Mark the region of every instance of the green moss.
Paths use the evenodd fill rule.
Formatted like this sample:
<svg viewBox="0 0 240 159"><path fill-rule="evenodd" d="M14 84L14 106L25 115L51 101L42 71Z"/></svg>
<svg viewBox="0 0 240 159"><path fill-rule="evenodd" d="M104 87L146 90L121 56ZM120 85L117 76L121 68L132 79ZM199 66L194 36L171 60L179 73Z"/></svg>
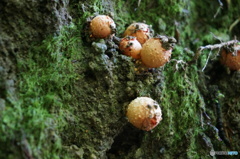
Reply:
<svg viewBox="0 0 240 159"><path fill-rule="evenodd" d="M200 125L199 115L201 106L200 108L199 102L200 98L198 89L194 81L196 81L197 77L198 77L196 68L187 67L185 70L181 70L175 71L174 69L175 65L169 65L165 74L165 86L163 90L163 94L161 98L162 102L163 111L166 112L163 123L168 125L168 127L165 135L172 134L173 138L172 137L174 148L177 148L183 139L191 140L188 145L186 144L185 146L189 146L189 150L188 154L197 153L197 151L194 144L198 133L204 130L199 129ZM190 137L188 134L190 130Z"/></svg>
<svg viewBox="0 0 240 159"><path fill-rule="evenodd" d="M195 158L204 157L206 154L199 154L198 144L197 141L199 141L199 134L205 131L205 129L201 127L201 121L200 117L201 113L201 109L204 109L204 103L199 91L197 82L199 78L198 73L198 69L194 66L189 66L183 61L188 61L192 56L191 51L189 54L185 53L181 46L177 46L173 53L173 57L171 62L165 65L164 72L164 78L165 76L163 88L160 99L159 99L161 106L163 114L163 120L158 127L153 130L154 135L155 136L151 138L159 142L163 142L160 149L164 148L167 152L163 154L167 159L167 155L172 154L181 153L183 158ZM183 146L186 151L182 152L183 151L178 148ZM175 61L180 61L181 59L183 63L178 63Z"/></svg>
<svg viewBox="0 0 240 159"><path fill-rule="evenodd" d="M45 40L42 44L34 45L28 54L28 57L20 58L18 59L19 77L19 100L9 99L9 102L5 110L1 112L1 127L0 131L2 135L0 139L0 143L4 143L6 149L1 149L1 157L3 158L9 155L9 150L16 155L20 153L22 154L17 156L29 155L38 158L59 158L61 147L61 140L59 136L62 129L66 123L64 118L71 102L72 95L71 93L73 85L72 83L77 79L81 78L81 76L75 73L75 69L72 62L74 60L81 60L81 48L77 45L81 45L81 39L75 35L80 35L75 25L71 24L70 26L63 28L58 36Z"/></svg>
<svg viewBox="0 0 240 159"><path fill-rule="evenodd" d="M213 42L214 38L209 32L210 30L214 35L228 39L228 32L225 27L230 25L230 21L218 28L219 21L211 21L207 27L202 27L208 22L218 5L215 1L210 12L206 6L208 2L190 2L186 0L169 1L167 6L165 1L140 1L136 0L130 1L110 1L106 0L100 1L95 0L86 2L76 2L70 7L73 17L73 23L63 28L59 34L53 37L49 37L40 44L34 44L31 50L22 57L18 57L19 80L18 85L19 95L17 100L10 96L3 111L0 112L0 131L1 135L0 140L0 158L15 158L15 156L22 156L29 155L35 158L86 158L90 156L105 157L106 151L110 148L114 138L121 130L126 123L124 106L138 96L150 96L160 103L163 113L163 122L150 133L144 133L140 148L134 145L127 156L136 158L146 155L155 158L162 156L166 158L173 158L180 154L182 158L204 158L209 151L201 146L199 136L207 138L205 134L206 130L201 125L201 110L206 107L198 87L201 78L198 71L204 67L208 58L207 54L201 56L199 65L187 65L186 62L191 60L197 47ZM134 74L134 60L115 51L107 54L95 51L92 47L90 42L86 42L85 23L86 18L95 14L109 14L113 12L118 31L117 35L121 36L127 26L133 21L145 21L152 26L156 33L176 36L177 29L181 33L179 45L173 51L172 60L164 68L156 69L151 73L141 74ZM239 99L233 102L239 105ZM232 13L231 18L237 18ZM159 152L164 149L167 153ZM145 150L150 145L151 149ZM233 8L233 13L237 10Z"/></svg>

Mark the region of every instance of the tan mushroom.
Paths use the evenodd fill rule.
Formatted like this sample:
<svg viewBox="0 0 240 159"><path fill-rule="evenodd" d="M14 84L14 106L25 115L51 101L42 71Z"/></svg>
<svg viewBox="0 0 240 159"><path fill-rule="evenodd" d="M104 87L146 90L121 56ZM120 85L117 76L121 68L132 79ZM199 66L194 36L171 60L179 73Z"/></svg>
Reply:
<svg viewBox="0 0 240 159"><path fill-rule="evenodd" d="M140 59L140 52L142 48L141 44L137 41L136 37L130 36L128 36L124 38L120 41L119 47L120 51L125 55L130 56L135 59Z"/></svg>
<svg viewBox="0 0 240 159"><path fill-rule="evenodd" d="M157 102L152 99L148 97L139 97L135 99L128 105L128 106L126 115L130 123L136 127L143 130L147 131L151 130L157 126L162 119L162 113L160 107Z"/></svg>
<svg viewBox="0 0 240 159"><path fill-rule="evenodd" d="M220 55L221 54L220 62L224 65L226 65L229 69L233 70L237 70L240 71L240 45L236 45L233 47L233 51L229 51L225 48L222 48Z"/></svg>
<svg viewBox="0 0 240 159"><path fill-rule="evenodd" d="M106 38L113 34L114 34L116 28L116 24L114 23L113 19L108 16L104 15L99 15L95 17L91 20L90 25L91 37L96 38Z"/></svg>
<svg viewBox="0 0 240 159"><path fill-rule="evenodd" d="M172 52L172 48L168 48L168 50L163 47L163 45L162 41L158 38L152 38L148 40L143 44L141 52L141 57L143 64L150 68L156 68L162 66L170 60Z"/></svg>
<svg viewBox="0 0 240 159"><path fill-rule="evenodd" d="M124 34L124 38L126 36L135 36L140 43L143 44L150 38L151 38L151 34L149 25L148 25L144 23L133 23L125 30Z"/></svg>

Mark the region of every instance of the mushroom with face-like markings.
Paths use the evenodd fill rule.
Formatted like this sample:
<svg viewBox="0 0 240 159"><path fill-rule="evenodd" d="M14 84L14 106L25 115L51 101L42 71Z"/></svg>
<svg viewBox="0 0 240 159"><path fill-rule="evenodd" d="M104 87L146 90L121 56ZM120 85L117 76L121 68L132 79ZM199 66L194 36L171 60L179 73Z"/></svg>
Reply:
<svg viewBox="0 0 240 159"><path fill-rule="evenodd" d="M129 122L136 127L143 130L147 131L151 130L157 126L162 119L162 114L161 109L157 102L152 99L148 97L139 97L135 99L128 105L127 112L126 116L127 116Z"/></svg>
<svg viewBox="0 0 240 159"><path fill-rule="evenodd" d="M120 51L125 55L130 56L135 59L140 59L140 52L142 48L141 44L137 41L136 37L130 36L128 36L124 38L120 41L119 47Z"/></svg>

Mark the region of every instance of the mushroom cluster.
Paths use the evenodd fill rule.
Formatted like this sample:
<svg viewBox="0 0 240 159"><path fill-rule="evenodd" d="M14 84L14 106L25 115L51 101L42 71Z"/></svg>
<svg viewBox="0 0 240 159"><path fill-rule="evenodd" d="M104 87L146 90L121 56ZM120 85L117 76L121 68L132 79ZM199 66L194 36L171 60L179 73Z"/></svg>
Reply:
<svg viewBox="0 0 240 159"><path fill-rule="evenodd" d="M135 99L128 105L128 106L126 115L130 123L136 127L143 130L147 131L151 130L157 126L162 119L162 114L161 109L158 103L152 99L148 97L139 97Z"/></svg>
<svg viewBox="0 0 240 159"><path fill-rule="evenodd" d="M126 54L124 50L123 52L122 49L120 49L125 55L133 57L135 59L140 59L144 65L148 68L156 68L162 66L170 60L171 55L174 44L176 41L174 38L170 37L157 35L156 37L153 37L153 32L150 26L144 23L132 23L125 31L123 36L126 38L126 37L131 36L136 37L137 41L143 46L139 54L139 49L138 51L137 49L138 58L135 57L134 49L131 54ZM122 48L123 43L120 43L119 47Z"/></svg>
<svg viewBox="0 0 240 159"><path fill-rule="evenodd" d="M103 39L106 41L110 39L114 43L119 45L119 49L124 55L129 56L136 60L136 65L143 65L148 68L154 68L162 66L170 60L171 55L173 47L176 42L174 38L159 35L153 38L153 32L150 26L144 23L134 23L129 26L124 33L124 37L120 39L115 36L114 35L116 31L116 25L113 20L113 19L106 15L99 15L90 19L88 25L89 23L90 38L95 39ZM129 122L136 127L142 130L149 131L156 127L162 119L162 114L161 109L158 103L152 99L148 97L138 97L131 102L128 106L126 114ZM104 43L97 43L93 42L91 46L95 46L96 50L102 49L98 52L102 53L108 50L107 46L105 47Z"/></svg>
<svg viewBox="0 0 240 159"><path fill-rule="evenodd" d="M119 39L117 43L120 51L125 55L134 58L132 59L140 60L142 66L148 68L156 68L162 66L170 60L171 55L174 44L176 41L173 37L161 36L160 35L153 37L153 31L149 25L144 23L136 22L129 25L125 31L121 40L115 36L116 29L116 25L112 18L106 15L98 15L91 19L89 25L90 33L90 37L96 39L107 39L112 37L116 37L112 39Z"/></svg>

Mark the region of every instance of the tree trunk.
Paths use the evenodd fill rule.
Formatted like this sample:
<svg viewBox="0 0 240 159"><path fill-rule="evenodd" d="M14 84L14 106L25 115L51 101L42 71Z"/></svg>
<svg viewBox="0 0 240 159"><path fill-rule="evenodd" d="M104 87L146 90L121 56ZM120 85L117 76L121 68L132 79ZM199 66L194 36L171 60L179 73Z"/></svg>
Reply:
<svg viewBox="0 0 240 159"><path fill-rule="evenodd" d="M133 158L137 159L182 158L211 158L214 152L217 157L221 157L217 151L239 151L240 117L240 84L239 71L230 70L219 62L219 52L224 48L231 48L233 44L239 44L240 32L239 12L240 4L239 0L191 1L130 0L73 1L63 0L22 0L1 0L0 5L0 138L0 158L69 158L98 159ZM177 41L172 53L171 60L163 66L158 68L144 68L138 61L122 54L117 45L116 39L121 38L126 28L134 21L149 24L154 31L154 37L158 34L162 35L173 36ZM158 102L162 110L163 119L158 126L150 131L139 130L129 123L125 115L128 104L137 97L149 97ZM92 39L89 30L89 20L97 14L110 15L116 24L117 30L114 38L102 39Z"/></svg>

